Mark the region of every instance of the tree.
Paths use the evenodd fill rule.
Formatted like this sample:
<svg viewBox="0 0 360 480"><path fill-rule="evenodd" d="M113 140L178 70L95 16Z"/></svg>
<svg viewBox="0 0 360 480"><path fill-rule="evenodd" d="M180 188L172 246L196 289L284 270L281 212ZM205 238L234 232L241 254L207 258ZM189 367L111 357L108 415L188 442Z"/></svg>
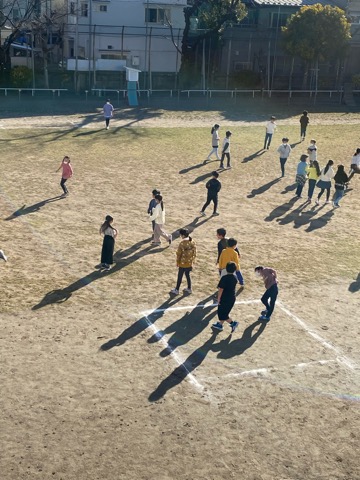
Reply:
<svg viewBox="0 0 360 480"><path fill-rule="evenodd" d="M344 11L337 7L332 7L328 5L315 4L315 5L302 7L298 12L291 16L285 27L282 27L282 35L285 51L294 56L298 56L305 62L304 83L306 82L307 73L310 66L314 65L316 74L317 74L319 61L325 61L344 58L346 53L350 36L350 24L347 19Z"/></svg>
<svg viewBox="0 0 360 480"><path fill-rule="evenodd" d="M180 52L182 57L181 68L182 73L193 75L196 51L199 44L206 38L213 38L213 44L218 43L225 28L241 21L247 14L245 6L241 2L241 0L188 0L188 6L184 8L185 24ZM196 16L199 28L196 32L192 32L191 27L191 21Z"/></svg>

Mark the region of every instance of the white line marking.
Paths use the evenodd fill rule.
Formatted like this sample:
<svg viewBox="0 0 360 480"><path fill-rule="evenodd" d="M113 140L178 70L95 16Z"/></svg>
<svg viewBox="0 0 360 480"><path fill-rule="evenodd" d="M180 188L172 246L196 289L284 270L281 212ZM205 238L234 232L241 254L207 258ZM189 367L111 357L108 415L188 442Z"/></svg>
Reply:
<svg viewBox="0 0 360 480"><path fill-rule="evenodd" d="M310 328L305 322L295 315L282 304L282 302L277 302L277 304L284 312L297 323L311 336L327 349L332 351L336 356L337 362L341 363L351 370L353 371L359 368L357 364L344 355L340 349L331 343L326 340L319 334Z"/></svg>
<svg viewBox="0 0 360 480"><path fill-rule="evenodd" d="M157 309L147 310L140 313L144 315L144 316L148 316L154 313L159 313L167 311L178 311L199 308L205 308L214 307L218 305L213 303L209 303L207 304L201 304L184 306L176 307L172 307L161 309ZM236 300L235 305L260 303L260 300L256 299L251 300L237 301Z"/></svg>
<svg viewBox="0 0 360 480"><path fill-rule="evenodd" d="M145 319L148 326L161 344L167 349L170 350L170 356L174 359L178 366L182 366L186 372L187 376L186 377L191 384L201 393L203 393L204 389L203 385L199 383L193 374L186 368L185 364L185 360L174 350L169 347L166 336L161 334L158 328L148 319L147 315L145 315Z"/></svg>

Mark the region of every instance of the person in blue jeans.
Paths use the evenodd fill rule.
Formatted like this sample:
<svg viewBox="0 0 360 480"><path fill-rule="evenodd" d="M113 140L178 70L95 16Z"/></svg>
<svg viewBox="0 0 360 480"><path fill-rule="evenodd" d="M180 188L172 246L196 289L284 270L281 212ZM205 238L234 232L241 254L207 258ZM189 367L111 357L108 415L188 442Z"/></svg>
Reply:
<svg viewBox="0 0 360 480"><path fill-rule="evenodd" d="M277 274L275 270L269 267L257 266L255 269L255 274L263 279L266 290L261 298L261 302L265 305L265 310L261 312L261 316L259 317L259 321L269 322L272 314L274 310L276 301L278 294L278 285Z"/></svg>
<svg viewBox="0 0 360 480"><path fill-rule="evenodd" d="M285 138L282 138L282 144L277 150L279 154L280 159L281 173L281 177L285 177L285 166L286 162L290 155L292 150L290 145L288 144L289 140L287 137L283 137Z"/></svg>
<svg viewBox="0 0 360 480"><path fill-rule="evenodd" d="M344 165L339 165L336 173L334 177L335 185L335 193L333 199L333 206L336 208L340 207L339 203L341 199L344 195L346 187L346 185L349 181L349 178L344 169Z"/></svg>
<svg viewBox="0 0 360 480"><path fill-rule="evenodd" d="M271 143L272 137L274 133L277 126L275 122L276 118L275 116L271 116L270 121L267 123L266 128L266 132L264 142L264 150L267 149L269 149Z"/></svg>
<svg viewBox="0 0 360 480"><path fill-rule="evenodd" d="M308 155L303 154L300 158L300 161L297 167L296 181L297 185L296 194L297 198L301 198L302 191L304 186L306 182L308 169L308 162L307 164Z"/></svg>

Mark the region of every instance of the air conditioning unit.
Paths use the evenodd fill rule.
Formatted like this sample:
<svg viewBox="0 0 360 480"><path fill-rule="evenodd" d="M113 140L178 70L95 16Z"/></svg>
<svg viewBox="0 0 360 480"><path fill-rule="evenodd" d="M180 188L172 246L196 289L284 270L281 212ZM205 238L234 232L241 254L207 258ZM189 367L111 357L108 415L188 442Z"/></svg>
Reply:
<svg viewBox="0 0 360 480"><path fill-rule="evenodd" d="M138 56L132 56L132 66L134 67L138 67L140 64L140 57Z"/></svg>

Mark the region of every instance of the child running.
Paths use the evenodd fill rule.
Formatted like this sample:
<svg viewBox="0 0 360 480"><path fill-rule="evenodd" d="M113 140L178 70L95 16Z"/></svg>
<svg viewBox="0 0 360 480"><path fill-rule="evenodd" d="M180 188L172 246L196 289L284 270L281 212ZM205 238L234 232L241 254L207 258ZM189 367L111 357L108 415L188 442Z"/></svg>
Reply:
<svg viewBox="0 0 360 480"><path fill-rule="evenodd" d="M232 132L230 131L226 131L226 136L223 141L222 154L220 162L220 168L223 169L224 167L224 162L225 156L227 159L227 164L226 169L232 169L231 165L230 146L230 138L232 134Z"/></svg>
<svg viewBox="0 0 360 480"><path fill-rule="evenodd" d="M211 327L213 331L222 331L224 321L228 322L231 328L231 333L234 333L238 325L238 322L231 319L229 315L235 303L236 297L235 293L235 289L237 281L234 275L237 267L234 262L228 262L226 266L226 275L222 276L219 282L218 287L218 299L217 297L218 309L217 313L218 315L218 322L214 323Z"/></svg>
<svg viewBox="0 0 360 480"><path fill-rule="evenodd" d="M100 234L104 235L101 256L101 266L106 270L110 270L111 266L114 262L113 261L113 254L114 250L115 240L118 234L117 229L112 226L113 221L113 217L107 215L104 222L100 228Z"/></svg>
<svg viewBox="0 0 360 480"><path fill-rule="evenodd" d="M275 270L269 267L257 266L255 269L255 274L263 279L266 290L262 297L261 296L261 301L264 305L266 309L262 311L259 320L262 321L269 322L272 314L274 310L277 297L278 293L278 285L277 274Z"/></svg>
<svg viewBox="0 0 360 480"><path fill-rule="evenodd" d="M61 180L60 185L63 190L63 196L68 196L69 192L66 185L67 180L72 177L73 173L73 171L72 167L70 163L70 158L69 156L65 156L62 161L61 166L57 169L56 173L57 172L61 169L62 169L62 176Z"/></svg>
<svg viewBox="0 0 360 480"><path fill-rule="evenodd" d="M172 235L165 232L163 228L165 221L165 206L163 201L163 197L159 194L155 195L156 205L151 216L149 217L151 221L155 221L154 234L154 238L152 242L153 245L161 245L160 235L168 241L169 245L172 243Z"/></svg>
<svg viewBox="0 0 360 480"><path fill-rule="evenodd" d="M217 160L220 160L220 158L218 154L219 141L220 139L219 134L219 130L220 126L217 124L216 124L212 127L211 131L212 137L212 149L204 163L206 163L206 160L210 160L213 153L215 153Z"/></svg>
<svg viewBox="0 0 360 480"><path fill-rule="evenodd" d="M178 275L176 287L169 292L173 295L178 295L184 273L187 281L187 287L182 291L187 294L191 294L192 293L190 273L194 264L196 256L196 245L192 238L189 234L189 229L184 228L179 231L181 239L182 239L179 245L176 253L177 259Z"/></svg>

